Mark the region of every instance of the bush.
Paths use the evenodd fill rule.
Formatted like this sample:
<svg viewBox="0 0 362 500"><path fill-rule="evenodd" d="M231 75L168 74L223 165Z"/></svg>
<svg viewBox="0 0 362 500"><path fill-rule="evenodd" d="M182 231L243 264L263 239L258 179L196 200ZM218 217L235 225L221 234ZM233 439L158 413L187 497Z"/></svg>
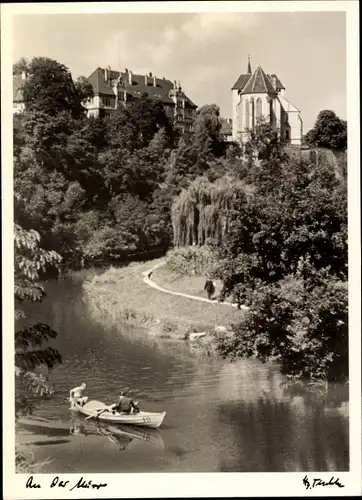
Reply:
<svg viewBox="0 0 362 500"><path fill-rule="evenodd" d="M346 381L348 374L348 330L347 287L346 283L329 276L324 272L319 272L319 280L312 285L302 279L287 279L281 282L267 286L263 285L253 291L252 304L245 319L235 329L235 336L218 335L218 352L224 357L231 359L254 356L263 362L276 358L281 365L281 371L290 379L294 381L306 379L311 383L333 381Z"/></svg>
<svg viewBox="0 0 362 500"><path fill-rule="evenodd" d="M181 275L187 276L211 274L212 275L216 273L217 267L217 260L213 249L210 245L205 245L200 247L194 246L178 248L169 251L166 256L168 267L173 271Z"/></svg>

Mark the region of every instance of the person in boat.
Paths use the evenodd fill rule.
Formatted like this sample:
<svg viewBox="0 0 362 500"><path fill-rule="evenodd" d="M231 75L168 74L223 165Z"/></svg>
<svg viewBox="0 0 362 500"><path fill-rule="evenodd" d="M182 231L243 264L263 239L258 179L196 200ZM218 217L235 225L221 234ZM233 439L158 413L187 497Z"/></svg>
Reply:
<svg viewBox="0 0 362 500"><path fill-rule="evenodd" d="M211 300L215 292L215 286L212 280L211 280L209 276L208 277L207 275L205 284L204 289L207 293L208 299Z"/></svg>
<svg viewBox="0 0 362 500"><path fill-rule="evenodd" d="M81 386L73 388L70 392L70 397L69 399L74 407L74 403L76 403L82 406L88 401L88 397L84 396L83 395L84 392L86 388L86 383L82 382Z"/></svg>
<svg viewBox="0 0 362 500"><path fill-rule="evenodd" d="M137 402L136 402L131 398L129 397L127 392L125 392L121 391L119 394L119 398L117 402L117 403L112 406L112 411L115 412L126 414L131 414L131 413L135 414L140 412L140 410Z"/></svg>

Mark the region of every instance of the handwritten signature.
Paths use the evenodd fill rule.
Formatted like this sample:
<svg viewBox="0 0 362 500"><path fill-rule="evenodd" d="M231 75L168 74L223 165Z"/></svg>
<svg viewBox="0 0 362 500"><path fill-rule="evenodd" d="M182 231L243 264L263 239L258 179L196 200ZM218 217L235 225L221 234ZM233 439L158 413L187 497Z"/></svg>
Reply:
<svg viewBox="0 0 362 500"><path fill-rule="evenodd" d="M321 480L323 479L317 478L313 478L313 480L309 481L309 479L306 475L303 479L303 483L307 490L313 488L317 486L336 486L340 488L346 487L340 482L339 478L334 479L333 475L329 480L328 482Z"/></svg>
<svg viewBox="0 0 362 500"><path fill-rule="evenodd" d="M92 480L87 481L83 479L83 475L78 481L78 482L73 485L69 484L71 481L63 481L59 479L59 476L55 476L52 480L48 486L51 488L57 487L70 489L68 490L71 491L76 488L96 489L99 490L99 489L107 486L107 483L93 483ZM35 488L39 489L43 486L40 484L35 482L34 477L30 476L26 483L26 488Z"/></svg>

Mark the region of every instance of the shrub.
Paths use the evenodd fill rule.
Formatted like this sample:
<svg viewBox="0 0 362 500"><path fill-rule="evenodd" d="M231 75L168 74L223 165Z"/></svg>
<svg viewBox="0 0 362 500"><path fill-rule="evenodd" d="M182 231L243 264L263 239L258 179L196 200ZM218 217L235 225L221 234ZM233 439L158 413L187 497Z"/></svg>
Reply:
<svg viewBox="0 0 362 500"><path fill-rule="evenodd" d="M173 271L181 275L187 276L198 275L196 276L207 274L215 274L217 267L217 260L213 249L210 245L205 245L200 247L194 246L178 248L168 251L166 256L168 267Z"/></svg>

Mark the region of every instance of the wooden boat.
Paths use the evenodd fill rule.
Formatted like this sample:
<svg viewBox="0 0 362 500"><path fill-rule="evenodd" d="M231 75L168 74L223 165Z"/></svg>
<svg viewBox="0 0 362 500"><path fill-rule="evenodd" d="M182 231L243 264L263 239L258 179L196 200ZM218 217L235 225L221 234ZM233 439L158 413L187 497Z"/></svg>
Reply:
<svg viewBox="0 0 362 500"><path fill-rule="evenodd" d="M100 421L104 421L115 424L130 424L134 426L138 426L154 428L160 427L166 415L166 412L154 413L141 411L136 414L126 414L110 411L109 406L99 401L92 400L82 406L74 401L72 402L73 406L69 409L77 411L85 416L97 419Z"/></svg>
<svg viewBox="0 0 362 500"><path fill-rule="evenodd" d="M72 435L74 436L103 435L106 437L112 436L123 436L128 438L133 441L135 440L145 442L159 449L164 449L164 443L161 434L157 429L143 428L136 427L132 425L112 424L105 422L97 422L93 419L88 423L82 418L82 424L79 428L79 432L76 433L72 432L72 426L71 422L64 422L46 419L41 417L32 417L28 418L27 417L17 419L17 424L21 430L24 430L36 435L44 435L52 437L60 437Z"/></svg>

